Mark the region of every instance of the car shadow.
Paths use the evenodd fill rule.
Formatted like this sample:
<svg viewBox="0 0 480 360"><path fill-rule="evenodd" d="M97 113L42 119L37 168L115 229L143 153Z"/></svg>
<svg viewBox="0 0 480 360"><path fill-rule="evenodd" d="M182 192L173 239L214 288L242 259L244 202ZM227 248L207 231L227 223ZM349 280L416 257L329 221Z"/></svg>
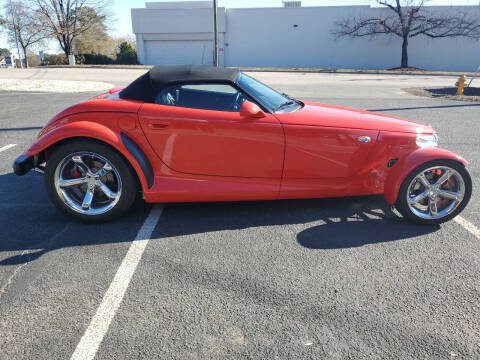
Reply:
<svg viewBox="0 0 480 360"><path fill-rule="evenodd" d="M257 227L291 225L302 225L295 239L299 245L311 249L334 249L349 248L416 237L437 231L439 226L417 226L408 223L392 212L381 196L364 196L349 198L212 203L168 204L151 239L157 239L227 230L239 230ZM47 252L69 247L128 242L134 239L151 207L140 200L121 218L105 224L84 224L73 219L57 210L50 202L44 189L42 176L33 172L19 178L12 173L0 176L0 211L2 215L0 222L0 265L5 266L21 264L35 260Z"/></svg>
<svg viewBox="0 0 480 360"><path fill-rule="evenodd" d="M298 243L307 248L314 249L334 249L358 247L371 244L388 242L416 237L428 234L434 232L440 228L439 226L430 226L409 224L400 218L381 218L373 219L365 215L365 211L361 211L350 221L333 221L329 219L324 219L325 224L314 226L302 231L296 235Z"/></svg>
<svg viewBox="0 0 480 360"><path fill-rule="evenodd" d="M293 225L298 224L311 226L296 233L296 240L301 246L312 249L334 249L360 247L364 245L394 241L425 235L439 230L440 226L417 225L407 222L383 200L383 196L358 196L360 197L267 201L224 203L171 204L165 210L156 235L163 238L179 236L223 230L237 230L255 227L270 226Z"/></svg>

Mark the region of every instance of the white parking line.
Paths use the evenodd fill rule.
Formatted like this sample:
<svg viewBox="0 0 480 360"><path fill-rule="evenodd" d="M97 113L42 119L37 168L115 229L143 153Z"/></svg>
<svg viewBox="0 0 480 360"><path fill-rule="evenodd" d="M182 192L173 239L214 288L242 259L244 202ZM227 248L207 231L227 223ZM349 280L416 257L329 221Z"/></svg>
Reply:
<svg viewBox="0 0 480 360"><path fill-rule="evenodd" d="M100 305L71 357L71 360L90 360L94 358L114 316L120 305L133 275L146 247L154 229L162 213L164 205L155 205L139 231L135 239L132 243L113 280L103 298Z"/></svg>
<svg viewBox="0 0 480 360"><path fill-rule="evenodd" d="M460 216L456 216L454 219L455 221L471 233L480 240L480 229L479 229L473 224L468 221L462 217Z"/></svg>
<svg viewBox="0 0 480 360"><path fill-rule="evenodd" d="M17 145L18 144L9 144L0 148L0 152L2 152L11 148Z"/></svg>

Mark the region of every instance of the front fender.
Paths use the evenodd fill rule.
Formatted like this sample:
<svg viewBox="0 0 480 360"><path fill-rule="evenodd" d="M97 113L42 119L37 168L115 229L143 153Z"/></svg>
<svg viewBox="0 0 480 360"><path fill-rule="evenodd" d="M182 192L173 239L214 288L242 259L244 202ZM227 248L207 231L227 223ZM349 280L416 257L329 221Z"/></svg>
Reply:
<svg viewBox="0 0 480 360"><path fill-rule="evenodd" d="M430 148L419 149L410 153L398 160L396 164L391 169L386 179L384 191L384 197L387 202L388 203L393 205L397 199L398 193L403 182L410 172L414 170L417 167L428 161L443 159L453 160L467 165L468 163L464 158L457 154L448 150L436 147L432 147Z"/></svg>
<svg viewBox="0 0 480 360"><path fill-rule="evenodd" d="M70 138L91 138L105 143L114 148L123 155L132 166L137 174L143 189L145 190L151 187L151 180L146 178L141 165L126 147L122 139L121 132L117 132L102 124L96 122L86 121L76 121L63 124L44 134L23 154L27 156L33 156L37 155L51 146L63 140Z"/></svg>

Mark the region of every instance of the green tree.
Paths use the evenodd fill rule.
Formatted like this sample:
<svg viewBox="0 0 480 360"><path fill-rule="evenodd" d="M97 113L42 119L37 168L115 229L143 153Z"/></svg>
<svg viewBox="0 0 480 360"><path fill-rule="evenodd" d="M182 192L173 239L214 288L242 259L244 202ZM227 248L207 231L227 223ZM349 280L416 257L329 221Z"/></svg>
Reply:
<svg viewBox="0 0 480 360"><path fill-rule="evenodd" d="M9 49L4 48L0 48L0 56L11 56L11 53Z"/></svg>
<svg viewBox="0 0 480 360"><path fill-rule="evenodd" d="M116 61L119 64L136 64L138 63L137 56L137 52L133 45L125 40L118 45L118 50L116 56L117 56Z"/></svg>

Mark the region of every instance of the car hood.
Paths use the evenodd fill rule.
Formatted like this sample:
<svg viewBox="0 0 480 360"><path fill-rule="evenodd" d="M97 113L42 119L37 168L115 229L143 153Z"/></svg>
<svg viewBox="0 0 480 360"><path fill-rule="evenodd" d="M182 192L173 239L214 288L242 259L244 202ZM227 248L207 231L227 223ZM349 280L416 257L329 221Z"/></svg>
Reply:
<svg viewBox="0 0 480 360"><path fill-rule="evenodd" d="M280 113L275 115L282 124L291 125L324 126L332 127L364 129L399 132L412 133L436 133L432 127L419 123L392 116L336 106L309 102L304 102L304 106L299 110L289 113Z"/></svg>

